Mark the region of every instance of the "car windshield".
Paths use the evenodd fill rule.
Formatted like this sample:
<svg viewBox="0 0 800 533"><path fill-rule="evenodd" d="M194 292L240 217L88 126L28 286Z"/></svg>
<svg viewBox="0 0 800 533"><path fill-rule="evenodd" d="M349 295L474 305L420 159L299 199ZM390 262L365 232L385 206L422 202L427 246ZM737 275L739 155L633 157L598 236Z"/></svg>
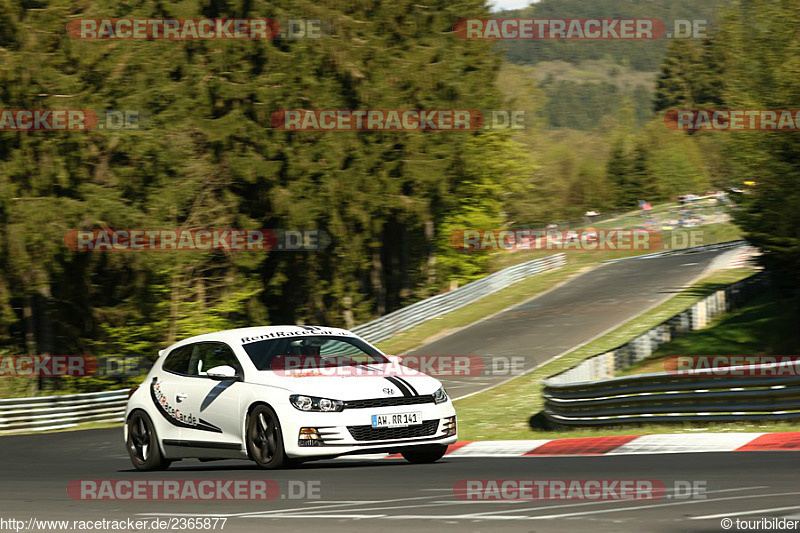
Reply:
<svg viewBox="0 0 800 533"><path fill-rule="evenodd" d="M308 358L317 359L326 366L335 365L340 366L354 364L385 363L390 362L381 353L358 338L335 336L317 335L309 336L289 337L270 339L244 344L243 347L253 363L258 370L273 370L272 363L280 356L301 356L304 360Z"/></svg>

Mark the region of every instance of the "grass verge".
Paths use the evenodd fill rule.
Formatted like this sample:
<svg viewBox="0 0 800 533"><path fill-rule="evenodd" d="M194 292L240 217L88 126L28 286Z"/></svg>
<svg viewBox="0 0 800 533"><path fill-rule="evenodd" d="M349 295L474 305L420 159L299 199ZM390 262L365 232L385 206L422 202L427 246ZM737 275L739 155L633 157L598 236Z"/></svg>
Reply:
<svg viewBox="0 0 800 533"><path fill-rule="evenodd" d="M792 305L774 286L735 310L718 317L709 327L688 333L662 345L652 356L617 374L628 375L664 371L664 360L669 357L680 355L753 355L778 356L797 353L800 340L796 325L796 318L785 311Z"/></svg>

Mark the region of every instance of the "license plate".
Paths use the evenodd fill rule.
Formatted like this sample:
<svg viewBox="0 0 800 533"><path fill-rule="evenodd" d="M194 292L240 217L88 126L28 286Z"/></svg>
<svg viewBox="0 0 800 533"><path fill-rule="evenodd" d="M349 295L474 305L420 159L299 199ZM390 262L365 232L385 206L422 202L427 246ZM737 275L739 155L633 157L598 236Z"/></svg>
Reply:
<svg viewBox="0 0 800 533"><path fill-rule="evenodd" d="M376 428L387 427L404 427L422 424L422 419L421 412L407 412L405 413L386 414L378 415L372 415L372 427Z"/></svg>

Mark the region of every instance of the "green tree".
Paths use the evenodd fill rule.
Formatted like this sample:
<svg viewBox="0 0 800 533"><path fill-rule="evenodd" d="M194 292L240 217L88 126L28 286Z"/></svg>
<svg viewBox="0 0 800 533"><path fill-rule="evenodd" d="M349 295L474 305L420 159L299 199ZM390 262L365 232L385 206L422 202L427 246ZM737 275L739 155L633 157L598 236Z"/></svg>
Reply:
<svg viewBox="0 0 800 533"><path fill-rule="evenodd" d="M742 132L720 139L730 166L730 182L740 186L743 180L754 180L758 185L740 198L743 208L737 214L737 220L746 231L748 240L764 251L763 260L785 292L795 296L795 315L800 307L800 193L797 180L800 173L800 138L795 132ZM732 109L793 109L800 101L800 86L796 83L800 70L800 35L797 31L797 21L800 14L800 6L792 0L749 0L734 2L723 20L720 45L726 52L725 71L726 84L724 95L726 106Z"/></svg>

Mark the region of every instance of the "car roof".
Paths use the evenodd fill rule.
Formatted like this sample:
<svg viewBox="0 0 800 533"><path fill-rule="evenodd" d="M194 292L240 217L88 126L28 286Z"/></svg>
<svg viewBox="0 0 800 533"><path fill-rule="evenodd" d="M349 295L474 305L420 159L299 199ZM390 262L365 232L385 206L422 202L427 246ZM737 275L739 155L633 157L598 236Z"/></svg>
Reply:
<svg viewBox="0 0 800 533"><path fill-rule="evenodd" d="M197 342L208 342L213 341L224 342L230 345L240 345L267 339L287 336L332 335L351 337L358 337L353 333L345 329L323 326L295 325L277 325L275 326L261 326L231 329L193 336L175 343L163 350L159 351L159 355L162 356L176 347Z"/></svg>

